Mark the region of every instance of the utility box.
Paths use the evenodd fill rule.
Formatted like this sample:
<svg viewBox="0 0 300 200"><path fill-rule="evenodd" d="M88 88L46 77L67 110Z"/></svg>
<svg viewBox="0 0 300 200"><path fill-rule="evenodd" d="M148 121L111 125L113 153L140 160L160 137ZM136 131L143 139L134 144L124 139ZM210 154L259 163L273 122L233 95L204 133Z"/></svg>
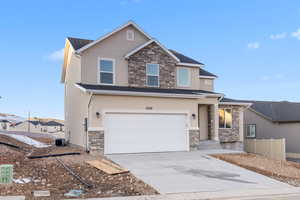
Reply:
<svg viewBox="0 0 300 200"><path fill-rule="evenodd" d="M8 184L12 183L13 177L13 165L7 164L5 165L0 165L0 184Z"/></svg>

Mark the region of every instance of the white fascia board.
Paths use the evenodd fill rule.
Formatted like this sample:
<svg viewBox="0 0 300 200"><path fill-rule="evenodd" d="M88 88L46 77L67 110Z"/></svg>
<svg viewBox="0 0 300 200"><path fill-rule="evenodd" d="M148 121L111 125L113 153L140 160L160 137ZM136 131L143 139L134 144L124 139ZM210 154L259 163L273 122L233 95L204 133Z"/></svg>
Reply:
<svg viewBox="0 0 300 200"><path fill-rule="evenodd" d="M155 41L152 39L148 41L135 49L134 49L130 52L125 55L124 57L127 59L132 55L142 49L147 46L153 42Z"/></svg>
<svg viewBox="0 0 300 200"><path fill-rule="evenodd" d="M86 93L99 94L108 95L112 95L131 96L140 96L159 97L178 98L193 98L197 99L201 98L205 98L211 94L209 94L201 93L193 95L183 94L170 94L166 93L142 92L136 92L124 91L106 90L92 90L86 89L77 84L74 85L81 90Z"/></svg>
<svg viewBox="0 0 300 200"><path fill-rule="evenodd" d="M173 58L178 62L180 62L180 60L172 53L160 43L156 40L155 39L151 39L151 40L145 43L133 50L127 54L125 56L126 60L127 59L132 55L145 47L154 42L158 45Z"/></svg>
<svg viewBox="0 0 300 200"><path fill-rule="evenodd" d="M213 79L216 79L218 77L210 76L204 76L200 75L199 78Z"/></svg>
<svg viewBox="0 0 300 200"><path fill-rule="evenodd" d="M203 67L204 65L199 64L195 64L189 63L180 62L175 65L177 65L191 67Z"/></svg>
<svg viewBox="0 0 300 200"><path fill-rule="evenodd" d="M96 40L95 40L92 42L84 46L76 51L76 53L80 53L85 50L93 46L103 40L109 37L115 33L129 26L130 25L134 26L134 27L142 33L149 39L151 40L151 36L149 35L140 28L135 22L131 21L130 21L125 24L117 28L111 32L106 34L106 35L103 36Z"/></svg>
<svg viewBox="0 0 300 200"><path fill-rule="evenodd" d="M237 102L219 102L220 105L237 105L249 107L248 106L250 107L252 104L253 103L249 103Z"/></svg>
<svg viewBox="0 0 300 200"><path fill-rule="evenodd" d="M79 88L81 90L86 93L88 91L86 89L79 85L75 83L75 85L74 83L75 87Z"/></svg>
<svg viewBox="0 0 300 200"><path fill-rule="evenodd" d="M196 95L176 94L159 93L141 92L133 92L123 91L105 90L86 90L87 92L91 92L94 94L111 95L131 96L140 96L157 97L175 98L189 98L194 99L205 98L206 96L202 94Z"/></svg>

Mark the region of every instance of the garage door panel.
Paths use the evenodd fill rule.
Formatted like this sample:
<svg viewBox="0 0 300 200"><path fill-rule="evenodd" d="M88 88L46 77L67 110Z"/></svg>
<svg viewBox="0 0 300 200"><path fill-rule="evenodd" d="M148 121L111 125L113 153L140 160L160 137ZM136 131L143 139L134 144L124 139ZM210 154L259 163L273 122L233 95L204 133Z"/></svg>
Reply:
<svg viewBox="0 0 300 200"><path fill-rule="evenodd" d="M105 154L118 153L127 153L150 152L175 151L183 151L187 150L186 116L185 114L127 114L118 113L114 114L106 114L104 122L105 132Z"/></svg>

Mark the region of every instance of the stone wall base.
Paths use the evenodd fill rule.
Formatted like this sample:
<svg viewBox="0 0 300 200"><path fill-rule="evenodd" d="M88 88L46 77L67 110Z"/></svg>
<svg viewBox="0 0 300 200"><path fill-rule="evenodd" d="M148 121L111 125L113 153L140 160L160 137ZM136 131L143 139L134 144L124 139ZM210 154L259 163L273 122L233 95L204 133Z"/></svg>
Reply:
<svg viewBox="0 0 300 200"><path fill-rule="evenodd" d="M197 150L200 142L200 131L198 130L189 130L189 139L190 151L192 151Z"/></svg>
<svg viewBox="0 0 300 200"><path fill-rule="evenodd" d="M243 142L221 142L220 144L223 149L235 150L240 151L244 151L244 146Z"/></svg>
<svg viewBox="0 0 300 200"><path fill-rule="evenodd" d="M94 154L96 153L100 154L104 154L104 131L89 131L88 136L88 142L90 153Z"/></svg>

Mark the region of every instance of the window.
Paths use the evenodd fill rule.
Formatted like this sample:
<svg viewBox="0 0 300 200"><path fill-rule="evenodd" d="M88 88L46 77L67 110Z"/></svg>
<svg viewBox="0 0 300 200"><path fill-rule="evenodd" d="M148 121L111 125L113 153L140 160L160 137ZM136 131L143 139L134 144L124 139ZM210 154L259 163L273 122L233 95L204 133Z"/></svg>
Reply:
<svg viewBox="0 0 300 200"><path fill-rule="evenodd" d="M249 138L255 138L256 136L256 124L248 124L247 127L247 135L245 135Z"/></svg>
<svg viewBox="0 0 300 200"><path fill-rule="evenodd" d="M177 68L177 82L178 86L181 86L186 87L190 86L190 76L189 69L185 68Z"/></svg>
<svg viewBox="0 0 300 200"><path fill-rule="evenodd" d="M146 64L146 68L147 84L149 86L158 87L159 85L159 64Z"/></svg>
<svg viewBox="0 0 300 200"><path fill-rule="evenodd" d="M99 83L104 84L112 84L114 83L113 78L114 80L114 73L113 75L114 69L114 61L110 59L101 59L99 60L99 64L100 78Z"/></svg>
<svg viewBox="0 0 300 200"><path fill-rule="evenodd" d="M130 41L133 41L134 39L134 31L132 30L127 30L126 35L126 39Z"/></svg>
<svg viewBox="0 0 300 200"><path fill-rule="evenodd" d="M232 110L230 109L219 109L219 128L232 128Z"/></svg>

